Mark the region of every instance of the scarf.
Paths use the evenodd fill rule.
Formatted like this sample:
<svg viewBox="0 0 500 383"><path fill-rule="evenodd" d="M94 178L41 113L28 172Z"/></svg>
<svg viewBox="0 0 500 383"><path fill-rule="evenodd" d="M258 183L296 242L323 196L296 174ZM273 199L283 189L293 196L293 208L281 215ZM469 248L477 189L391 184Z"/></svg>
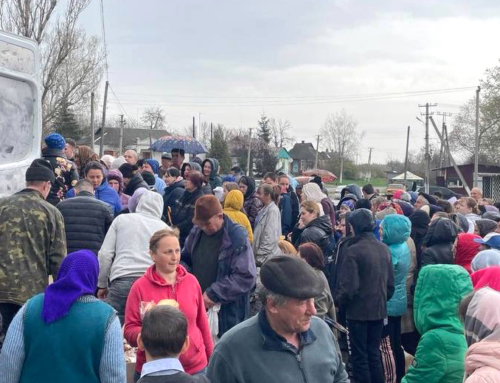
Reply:
<svg viewBox="0 0 500 383"><path fill-rule="evenodd" d="M500 342L500 293L488 287L477 290L474 296L468 307L464 323L466 340L469 346L481 341L494 342Z"/></svg>
<svg viewBox="0 0 500 383"><path fill-rule="evenodd" d="M68 255L64 258L59 271L57 280L46 288L42 312L42 319L48 324L56 321L67 315L73 304L77 299L84 295L94 295L97 288L97 283L99 271L99 264L96 256L91 250L79 250Z"/></svg>

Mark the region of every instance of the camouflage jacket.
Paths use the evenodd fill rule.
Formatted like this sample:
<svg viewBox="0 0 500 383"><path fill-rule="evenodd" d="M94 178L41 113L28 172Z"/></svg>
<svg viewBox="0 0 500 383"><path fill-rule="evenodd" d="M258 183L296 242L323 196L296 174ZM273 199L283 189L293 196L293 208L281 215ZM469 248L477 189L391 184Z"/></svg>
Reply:
<svg viewBox="0 0 500 383"><path fill-rule="evenodd" d="M13 303L21 305L33 296L42 292L48 284L49 274L56 278L61 263L66 253L66 245L64 223L61 213L53 206L44 200L40 192L32 189L25 189L13 195L0 199L0 303Z"/></svg>

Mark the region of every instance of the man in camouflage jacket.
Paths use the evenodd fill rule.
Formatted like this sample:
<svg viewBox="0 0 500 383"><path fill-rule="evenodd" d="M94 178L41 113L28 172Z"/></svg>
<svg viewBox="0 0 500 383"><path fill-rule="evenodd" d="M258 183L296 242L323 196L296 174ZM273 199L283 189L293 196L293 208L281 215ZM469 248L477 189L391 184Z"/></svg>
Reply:
<svg viewBox="0 0 500 383"><path fill-rule="evenodd" d="M11 196L0 199L0 314L3 320L0 336L0 346L10 323L17 312L26 301L33 296L42 292L48 284L49 274L55 279L62 261L66 253L66 243L63 217L56 207L45 201L55 178L51 165L46 160L38 159L33 161L26 173L26 188Z"/></svg>

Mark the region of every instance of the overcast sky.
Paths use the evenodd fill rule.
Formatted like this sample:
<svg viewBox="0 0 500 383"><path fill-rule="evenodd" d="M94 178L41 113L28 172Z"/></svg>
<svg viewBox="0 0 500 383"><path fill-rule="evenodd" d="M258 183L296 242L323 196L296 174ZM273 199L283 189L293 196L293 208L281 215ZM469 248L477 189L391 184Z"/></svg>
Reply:
<svg viewBox="0 0 500 383"><path fill-rule="evenodd" d="M367 0L360 1L338 0L259 0L245 1L223 0L104 0L110 83L128 116L135 118L149 105L161 105L166 112L169 125L180 130L201 113L201 120L233 127L254 127L262 112L277 119L288 119L294 127L293 134L298 141L314 142L328 114L344 109L358 121L358 130L366 133L360 145L360 162L367 162L369 147L374 147L373 158L375 162L385 162L389 157L403 159L406 145L406 126L412 126L410 150L416 150L424 144L424 128L415 118L422 111L417 104L438 103L437 111L456 113L459 106L474 95L474 89L486 68L497 65L500 54L500 45L495 43L500 33L500 2L496 0L459 1ZM345 96L410 92L461 87L472 87L461 92L415 95L377 100L355 100ZM101 34L100 2L95 0L82 16L81 23L90 34ZM112 94L108 113L112 116L122 113ZM437 143L437 135L431 131L432 142Z"/></svg>

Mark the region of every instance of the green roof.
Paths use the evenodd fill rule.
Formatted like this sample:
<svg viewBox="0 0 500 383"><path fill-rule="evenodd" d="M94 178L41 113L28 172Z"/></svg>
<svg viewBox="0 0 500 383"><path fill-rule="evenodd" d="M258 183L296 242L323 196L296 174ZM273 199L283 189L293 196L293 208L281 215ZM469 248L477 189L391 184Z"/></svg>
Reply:
<svg viewBox="0 0 500 383"><path fill-rule="evenodd" d="M280 148L277 154L277 158L280 159L290 159L292 158L288 152L285 148Z"/></svg>

